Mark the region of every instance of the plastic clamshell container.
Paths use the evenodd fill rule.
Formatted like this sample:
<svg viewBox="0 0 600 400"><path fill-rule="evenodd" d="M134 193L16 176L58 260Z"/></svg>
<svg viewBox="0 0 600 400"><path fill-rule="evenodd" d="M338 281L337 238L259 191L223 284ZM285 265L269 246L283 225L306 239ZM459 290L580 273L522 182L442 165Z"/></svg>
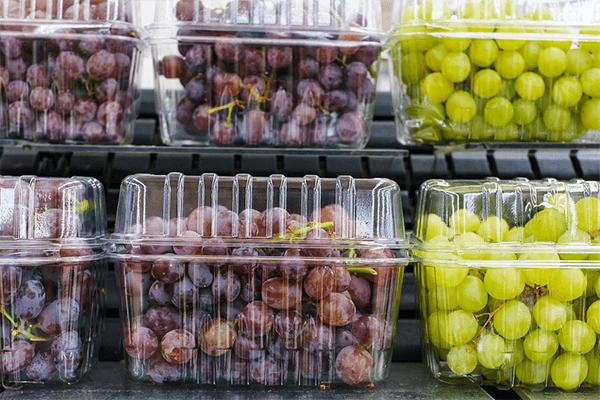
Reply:
<svg viewBox="0 0 600 400"><path fill-rule="evenodd" d="M600 328L600 238L600 183L580 180L562 182L552 179L538 181L489 179L484 181L454 181L432 180L421 185L414 248L414 258L419 285L419 302L424 357L436 378L448 382L470 381L505 389L518 386L539 389L551 386L570 391L585 386L598 387L600 375L600 355L597 339Z"/></svg>
<svg viewBox="0 0 600 400"><path fill-rule="evenodd" d="M395 0L393 16L398 16L390 33L390 71L398 140L402 143L425 143L440 144L474 142L599 142L599 104L596 78L600 73L600 3L594 0L572 1L520 0L447 1L443 0Z"/></svg>
<svg viewBox="0 0 600 400"><path fill-rule="evenodd" d="M106 267L105 262L107 233L103 186L96 179L82 177L64 178L4 177L0 178L0 330L1 362L0 373L4 387L17 387L27 383L76 382L88 372L96 361L102 320L100 311L103 304L102 291Z"/></svg>
<svg viewBox="0 0 600 400"><path fill-rule="evenodd" d="M162 139L168 145L195 145L236 146L362 148L368 142L373 115L376 85L379 71L382 32L380 3L367 0L285 0L280 2L235 0L212 9L198 0L169 0L157 3L155 23L148 28L156 75L155 95L159 110Z"/></svg>
<svg viewBox="0 0 600 400"><path fill-rule="evenodd" d="M166 176L136 175L126 178L122 184L115 232L111 240L121 304L125 357L129 378L160 383L181 383L239 385L327 385L345 383L352 386L367 386L385 381L391 359L404 266L408 261L399 188L393 181L382 179L354 179L348 176L330 179L307 176L303 178L287 178L281 175L259 178L244 174L228 177L214 175L190 176L173 173Z"/></svg>
<svg viewBox="0 0 600 400"><path fill-rule="evenodd" d="M6 1L0 5L0 83L5 94L0 102L0 139L58 143L123 144L130 142L139 103L138 72L144 43L139 30L134 24L138 2L126 0L76 1L55 2L43 1Z"/></svg>

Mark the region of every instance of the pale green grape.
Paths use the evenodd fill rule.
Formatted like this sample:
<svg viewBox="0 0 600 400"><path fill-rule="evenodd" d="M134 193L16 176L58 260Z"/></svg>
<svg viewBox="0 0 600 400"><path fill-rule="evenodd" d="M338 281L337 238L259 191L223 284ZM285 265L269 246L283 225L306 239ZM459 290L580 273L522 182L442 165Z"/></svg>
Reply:
<svg viewBox="0 0 600 400"><path fill-rule="evenodd" d="M523 343L525 355L532 361L547 361L556 353L559 345L557 335L553 332L549 332L543 329L538 329L529 333L525 338Z"/></svg>
<svg viewBox="0 0 600 400"><path fill-rule="evenodd" d="M571 48L572 42L568 40L544 40L539 42L542 48L557 48L561 50L565 53ZM571 34L568 29L564 28L545 28L544 33L548 36L552 35L557 36L569 37Z"/></svg>
<svg viewBox="0 0 600 400"><path fill-rule="evenodd" d="M497 72L505 79L514 79L523 73L525 66L524 60L522 55L515 51L500 51L494 64Z"/></svg>
<svg viewBox="0 0 600 400"><path fill-rule="evenodd" d="M585 101L582 106L580 115L581 121L583 125L586 129L592 130L596 130L600 129L600 98L592 98Z"/></svg>
<svg viewBox="0 0 600 400"><path fill-rule="evenodd" d="M501 97L495 97L487 102L484 111L484 116L486 120L490 125L498 127L503 127L513 120L514 110L512 104L508 99Z"/></svg>
<svg viewBox="0 0 600 400"><path fill-rule="evenodd" d="M401 73L402 81L406 84L418 84L427 74L427 66L425 60L425 56L421 53L416 52L412 52L401 56Z"/></svg>
<svg viewBox="0 0 600 400"><path fill-rule="evenodd" d="M514 99L516 95L515 84L515 80L504 80L501 87L500 91L498 94L499 97L502 97L507 99L512 100Z"/></svg>
<svg viewBox="0 0 600 400"><path fill-rule="evenodd" d="M519 261L536 262L535 268L527 268L523 270L526 283L532 286L536 285L543 286L548 284L553 270L547 267L558 266L560 261L559 255L557 253L552 247L541 245L536 247L536 249L522 253L519 257Z"/></svg>
<svg viewBox="0 0 600 400"><path fill-rule="evenodd" d="M485 69L476 73L473 79L473 90L476 95L484 99L488 99L493 97L497 95L500 91L502 84L502 79L499 74L495 71L491 69Z"/></svg>
<svg viewBox="0 0 600 400"><path fill-rule="evenodd" d="M590 41L585 41L581 40L579 44L582 50L586 51L593 52L600 50L600 43L595 38ZM600 35L600 29L595 26L591 27L582 27L578 33L582 36L596 36L596 37Z"/></svg>
<svg viewBox="0 0 600 400"><path fill-rule="evenodd" d="M600 271L596 270L585 270L584 272L586 276L587 281L586 292L586 297L589 297L595 295L595 283L597 282L598 278L600 275ZM600 237L595 239L596 240L600 241ZM590 254L590 260L592 255L593 254ZM593 256L597 256L597 253L596 255Z"/></svg>
<svg viewBox="0 0 600 400"><path fill-rule="evenodd" d="M457 288L458 296L458 304L463 309L474 313L482 310L487 305L488 296L483 283L480 279L475 276L469 275L463 281Z"/></svg>
<svg viewBox="0 0 600 400"><path fill-rule="evenodd" d="M567 58L565 52L558 48L554 47L550 47L543 50L540 54L538 60L538 69L543 75L551 78L560 76L565 72L567 64Z"/></svg>
<svg viewBox="0 0 600 400"><path fill-rule="evenodd" d="M491 268L487 270L484 280L484 285L486 290L490 296L500 300L506 300L514 298L524 291L525 283L525 279L521 271L517 268L505 267L500 268Z"/></svg>
<svg viewBox="0 0 600 400"><path fill-rule="evenodd" d="M570 244L583 245L588 245L591 243L591 239L590 235L586 232L577 229L573 229L566 232L560 236L557 242L558 245L566 246ZM558 255L564 260L583 260L587 258L588 254L581 250L576 249L572 252L563 252Z"/></svg>
<svg viewBox="0 0 600 400"><path fill-rule="evenodd" d="M471 44L471 38L448 37L442 38L442 42L450 52L462 52L466 50ZM450 31L456 32L462 30L466 30L466 27L458 26L454 26Z"/></svg>
<svg viewBox="0 0 600 400"><path fill-rule="evenodd" d="M445 319L441 321L440 328L441 338L446 342L454 346L465 344L471 340L477 333L479 326L472 313L462 310L457 310L447 314Z"/></svg>
<svg viewBox="0 0 600 400"><path fill-rule="evenodd" d="M584 72L580 77L581 85L582 83L583 92L589 96L594 97L600 97L600 68L592 68Z"/></svg>
<svg viewBox="0 0 600 400"><path fill-rule="evenodd" d="M428 34L437 30L423 26L406 26L397 30L401 51L403 54L407 54L426 51L438 43L440 39Z"/></svg>
<svg viewBox="0 0 600 400"><path fill-rule="evenodd" d="M600 300L599 300L590 305L586 313L586 321L596 334L600 334ZM460 286L459 288L459 305L460 303Z"/></svg>
<svg viewBox="0 0 600 400"><path fill-rule="evenodd" d="M537 43L539 42L529 41L517 51L522 55L524 61L526 70L537 70L538 60L539 56L542 51L542 47Z"/></svg>
<svg viewBox="0 0 600 400"><path fill-rule="evenodd" d="M583 92L582 86L580 82L576 77L564 76L556 81L552 89L552 96L557 105L567 108L576 106L582 98Z"/></svg>
<svg viewBox="0 0 600 400"><path fill-rule="evenodd" d="M566 54L567 58L567 73L574 76L578 76L587 70L591 68L592 64L592 59L589 52L585 51L581 49L569 49Z"/></svg>
<svg viewBox="0 0 600 400"><path fill-rule="evenodd" d="M486 68L492 65L496 59L498 55L498 47L495 41L490 39L477 39L472 42L469 54L472 63L477 66L482 68Z"/></svg>
<svg viewBox="0 0 600 400"><path fill-rule="evenodd" d="M518 141L520 137L519 129L517 125L513 122L501 127L495 127L488 125L495 130L494 139L498 141L511 142Z"/></svg>
<svg viewBox="0 0 600 400"><path fill-rule="evenodd" d="M428 337L432 345L440 349L450 349L451 345L444 341L441 337L440 326L443 326L443 322L446 317L448 313L445 311L436 311L430 315L427 319L426 324L426 328Z"/></svg>
<svg viewBox="0 0 600 400"><path fill-rule="evenodd" d="M523 99L519 99L514 101L513 106L514 110L514 114L513 119L516 124L521 125L525 125L530 123L534 121L538 114L536 104L532 101Z"/></svg>
<svg viewBox="0 0 600 400"><path fill-rule="evenodd" d="M540 98L544 95L545 89L545 83L542 77L537 74L533 72L523 72L515 81L515 89L518 95L522 98L526 100L536 100Z"/></svg>
<svg viewBox="0 0 600 400"><path fill-rule="evenodd" d="M556 242L561 235L566 231L566 220L563 214L554 209L545 209L534 216L532 224L533 235L537 241L544 242Z"/></svg>
<svg viewBox="0 0 600 400"><path fill-rule="evenodd" d="M464 259L473 260L485 260L490 258L489 253L482 252L482 248L485 242L480 236L473 232L466 232L461 234L457 235L453 238L453 242L458 246L457 250L460 257ZM475 246L480 248L474 251L469 251L463 250L462 246Z"/></svg>
<svg viewBox="0 0 600 400"><path fill-rule="evenodd" d="M523 361L525 357L523 346L523 342L520 338L516 340L505 340L505 358L504 365L508 367L514 367Z"/></svg>
<svg viewBox="0 0 600 400"><path fill-rule="evenodd" d="M519 39L496 39L496 42L499 48L503 50L517 50L525 44L525 40ZM518 27L501 27L496 29L496 33L505 34L510 34L514 36L514 37L518 37L526 33L525 29Z"/></svg>
<svg viewBox="0 0 600 400"><path fill-rule="evenodd" d="M547 198L545 201L545 208L553 208L557 210L563 214L568 222L574 213L575 207L574 209L575 204L571 198L565 193L555 193Z"/></svg>
<svg viewBox="0 0 600 400"><path fill-rule="evenodd" d="M445 102L450 95L454 92L454 84L447 79L442 74L438 72L434 72L426 76L422 83L423 92L428 100L433 103L441 103Z"/></svg>
<svg viewBox="0 0 600 400"><path fill-rule="evenodd" d="M426 66L427 65L429 69L435 72L440 72L443 59L445 58L449 51L446 48L441 42L428 50L425 55Z"/></svg>
<svg viewBox="0 0 600 400"><path fill-rule="evenodd" d="M559 343L564 350L573 353L585 354L593 349L596 343L596 335L593 329L585 322L578 320L573 320L565 323L564 327L559 331L558 335Z"/></svg>
<svg viewBox="0 0 600 400"><path fill-rule="evenodd" d="M569 110L554 104L552 104L544 111L543 116L543 121L545 125L550 131L557 132L565 130L571 121L571 113Z"/></svg>
<svg viewBox="0 0 600 400"><path fill-rule="evenodd" d="M494 243L503 241L504 235L508 232L509 228L508 224L505 220L500 218L496 216L491 216L481 223L477 233L486 240Z"/></svg>
<svg viewBox="0 0 600 400"><path fill-rule="evenodd" d="M451 121L458 122L467 122L473 119L477 111L477 106L473 98L469 93L462 91L455 91L448 99L446 103L446 114Z"/></svg>
<svg viewBox="0 0 600 400"><path fill-rule="evenodd" d="M504 362L506 357L505 352L505 341L501 336L495 335L482 335L477 344L477 357L480 364L486 368L495 369L500 367Z"/></svg>
<svg viewBox="0 0 600 400"><path fill-rule="evenodd" d="M451 82L461 82L465 80L469 75L471 71L471 65L470 61L468 57L465 53L461 52L451 52L446 55L442 62L441 69L442 74Z"/></svg>
<svg viewBox="0 0 600 400"><path fill-rule="evenodd" d="M438 286L432 291L428 291L428 299L430 307L441 310L453 310L459 308L458 297L458 291L456 287L451 287L447 288L442 286Z"/></svg>
<svg viewBox="0 0 600 400"><path fill-rule="evenodd" d="M585 357L579 354L567 353L563 353L553 361L550 373L553 383L558 387L564 390L571 390L575 389L581 385L585 379L588 373L588 365Z"/></svg>
<svg viewBox="0 0 600 400"><path fill-rule="evenodd" d="M438 215L434 214L429 214L427 218L426 225L426 229L425 240L429 241L437 236L446 236L447 238L448 232L447 227L445 223Z"/></svg>
<svg viewBox="0 0 600 400"><path fill-rule="evenodd" d="M518 339L526 335L531 325L531 313L525 304L516 300L511 300L496 312L493 318L494 327L505 339L512 340Z"/></svg>
<svg viewBox="0 0 600 400"><path fill-rule="evenodd" d="M541 5L537 7L532 11L525 16L529 18L532 20L537 21L550 21L554 20L551 9L547 6L541 6Z"/></svg>
<svg viewBox="0 0 600 400"><path fill-rule="evenodd" d="M454 372L461 375L465 375L474 371L478 363L477 351L472 346L465 344L453 347L452 347L448 353L447 358L448 367Z"/></svg>
<svg viewBox="0 0 600 400"><path fill-rule="evenodd" d="M521 363L517 365L515 372L517 377L521 383L528 385L535 385L543 383L547 380L550 372L550 367L551 363L547 361L536 362L529 359L525 358Z"/></svg>
<svg viewBox="0 0 600 400"><path fill-rule="evenodd" d="M524 239L524 227L514 227L509 230L505 236L505 241L508 242L513 242L522 243Z"/></svg>
<svg viewBox="0 0 600 400"><path fill-rule="evenodd" d="M449 261L450 264L442 263L431 266L427 266L426 270L428 287L431 288L436 286L451 287L457 286L464 280L468 273L468 267L460 265L460 260L455 254L439 254L435 256L440 260Z"/></svg>
<svg viewBox="0 0 600 400"><path fill-rule="evenodd" d="M481 222L479 218L476 214L469 210L464 208L458 210L454 212L450 220L450 227L454 229L455 233L459 234L467 232L476 232L479 227Z"/></svg>
<svg viewBox="0 0 600 400"><path fill-rule="evenodd" d="M533 306L532 314L537 324L546 331L555 331L561 329L566 322L567 316L566 308L563 303L548 296L543 296Z"/></svg>
<svg viewBox="0 0 600 400"><path fill-rule="evenodd" d="M583 231L588 232L592 232L597 231L600 227L600 201L595 197L586 197L579 200L575 205L575 214L578 228Z"/></svg>
<svg viewBox="0 0 600 400"><path fill-rule="evenodd" d="M417 18L426 20L427 21L442 20L449 19L452 14L451 8L445 0L424 0L418 8L417 13Z"/></svg>
<svg viewBox="0 0 600 400"><path fill-rule="evenodd" d="M560 301L571 301L583 296L586 290L587 279L581 270L576 268L561 268L553 270L548 285L549 295Z"/></svg>
<svg viewBox="0 0 600 400"><path fill-rule="evenodd" d="M586 360L588 363L588 373L586 378L586 382L591 385L600 385L600 355L596 350L590 352L586 354Z"/></svg>

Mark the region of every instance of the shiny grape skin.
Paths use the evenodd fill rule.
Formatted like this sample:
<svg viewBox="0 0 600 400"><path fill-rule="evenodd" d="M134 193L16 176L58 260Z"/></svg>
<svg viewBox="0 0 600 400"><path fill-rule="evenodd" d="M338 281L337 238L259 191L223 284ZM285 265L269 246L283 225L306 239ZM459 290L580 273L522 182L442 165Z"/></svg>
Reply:
<svg viewBox="0 0 600 400"><path fill-rule="evenodd" d="M35 352L32 345L25 341L21 340L12 342L11 344L3 349L0 356L2 363L1 367L4 374L8 375L12 375L24 369L34 357Z"/></svg>
<svg viewBox="0 0 600 400"><path fill-rule="evenodd" d="M255 301L248 304L239 316L239 326L240 332L250 337L263 336L267 334L272 328L275 315L271 308L261 301Z"/></svg>
<svg viewBox="0 0 600 400"><path fill-rule="evenodd" d="M236 274L231 271L221 271L216 275L214 280L212 284L212 289L213 295L217 301L231 302L236 299L239 295L241 288L241 284L240 280Z"/></svg>
<svg viewBox="0 0 600 400"><path fill-rule="evenodd" d="M44 286L40 281L35 280L31 280L23 283L17 296L15 303L15 312L21 319L28 320L35 318L39 315L43 308L46 296Z"/></svg>
<svg viewBox="0 0 600 400"><path fill-rule="evenodd" d="M50 351L46 351L37 353L30 363L26 367L24 372L28 379L38 382L51 382L57 370L55 365Z"/></svg>
<svg viewBox="0 0 600 400"><path fill-rule="evenodd" d="M351 386L355 386L361 384L367 380L373 368L373 359L371 355L368 351L355 346L347 346L338 353L335 364L335 370L338 377L340 379L345 383Z"/></svg>
<svg viewBox="0 0 600 400"><path fill-rule="evenodd" d="M143 360L150 358L155 353L158 348L158 338L152 330L143 326L133 326L130 332L124 337L123 346L127 354L128 355L133 358Z"/></svg>

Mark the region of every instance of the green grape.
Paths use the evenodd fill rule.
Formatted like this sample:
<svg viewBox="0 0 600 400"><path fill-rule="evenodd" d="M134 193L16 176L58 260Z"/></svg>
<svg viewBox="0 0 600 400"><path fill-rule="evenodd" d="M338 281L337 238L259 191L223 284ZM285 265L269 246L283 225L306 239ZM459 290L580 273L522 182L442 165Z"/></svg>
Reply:
<svg viewBox="0 0 600 400"><path fill-rule="evenodd" d="M595 294L595 284L597 280L600 275L600 271L596 270L585 270L584 272L586 276L587 281L586 292L586 297L594 296ZM600 238L598 238L594 240L600 240ZM588 256L592 257L593 255L591 254Z"/></svg>
<svg viewBox="0 0 600 400"><path fill-rule="evenodd" d="M588 371L586 379L587 383L595 386L600 385L600 354L596 351L592 351L587 353L585 357L588 364Z"/></svg>
<svg viewBox="0 0 600 400"><path fill-rule="evenodd" d="M484 114L485 119L490 125L498 127L502 127L506 125L511 122L514 114L514 110L512 104L508 99L501 97L496 97L487 102L485 107Z"/></svg>
<svg viewBox="0 0 600 400"><path fill-rule="evenodd" d="M586 313L586 320L589 325L596 333L600 334L600 300L593 302L588 309ZM459 304L460 306L461 290L459 286Z"/></svg>
<svg viewBox="0 0 600 400"><path fill-rule="evenodd" d="M586 100L581 108L580 118L583 125L586 129L592 130L596 130L600 129L600 98L593 98Z"/></svg>
<svg viewBox="0 0 600 400"><path fill-rule="evenodd" d="M585 51L591 52L595 52L600 50L600 43L595 37L592 41L584 40L582 37L579 44L581 49ZM600 36L600 28L593 26L595 27L584 27L580 29L579 34L581 36L593 36L597 37Z"/></svg>
<svg viewBox="0 0 600 400"><path fill-rule="evenodd" d="M536 119L537 115L537 108L534 102L529 100L519 99L513 102L514 113L513 120L516 124L520 125L524 125L528 124L532 122Z"/></svg>
<svg viewBox="0 0 600 400"><path fill-rule="evenodd" d="M566 308L563 303L548 296L543 296L533 306L532 314L538 326L547 331L556 331L562 328L566 321L567 315Z"/></svg>
<svg viewBox="0 0 600 400"><path fill-rule="evenodd" d="M551 359L559 348L557 335L553 332L549 332L543 329L538 329L529 333L525 338L523 343L525 355L532 361L546 361Z"/></svg>
<svg viewBox="0 0 600 400"><path fill-rule="evenodd" d="M560 131L566 129L566 128L571 120L571 115L570 111L555 104L549 106L543 114L543 119L544 123L549 130L554 131Z"/></svg>
<svg viewBox="0 0 600 400"><path fill-rule="evenodd" d="M447 238L448 231L447 227L444 221L437 215L432 213L428 215L426 224L426 228L425 241L429 241L438 236L446 236Z"/></svg>
<svg viewBox="0 0 600 400"><path fill-rule="evenodd" d="M501 87L499 94L498 92L498 97L503 97L512 100L516 97L515 82L515 80L504 80Z"/></svg>
<svg viewBox="0 0 600 400"><path fill-rule="evenodd" d="M422 19L427 21L442 20L449 19L452 14L450 7L445 0L424 0L417 10L417 18Z"/></svg>
<svg viewBox="0 0 600 400"><path fill-rule="evenodd" d="M458 246L457 250L460 257L464 259L473 260L486 260L490 258L489 253L482 252L481 245L485 244L484 240L480 236L473 232L465 232L465 233L457 235L453 238L453 242ZM474 245L480 249L473 251L466 251L461 248L467 246L472 246Z"/></svg>
<svg viewBox="0 0 600 400"><path fill-rule="evenodd" d="M427 319L426 324L426 328L429 339L432 345L440 349L450 349L451 345L444 341L441 337L440 330L440 326L443 326L443 322L448 314L446 311L436 311L430 315Z"/></svg>
<svg viewBox="0 0 600 400"><path fill-rule="evenodd" d="M566 68L567 60L566 54L561 49L554 47L550 47L543 50L540 54L538 60L538 68L541 74L547 77L553 78L561 75L565 72Z"/></svg>
<svg viewBox="0 0 600 400"><path fill-rule="evenodd" d="M507 79L514 79L523 73L525 66L524 60L520 53L513 51L500 51L494 64L496 71L500 74L502 78Z"/></svg>
<svg viewBox="0 0 600 400"><path fill-rule="evenodd" d="M488 300L488 296L483 283L479 278L478 278L469 274L457 288L458 302L460 308L473 313L481 311L486 305Z"/></svg>
<svg viewBox="0 0 600 400"><path fill-rule="evenodd" d="M490 69L485 69L476 73L473 79L473 90L476 95L482 98L487 99L496 96L500 91L502 84L502 79L499 74L495 71Z"/></svg>
<svg viewBox="0 0 600 400"><path fill-rule="evenodd" d="M596 232L600 227L600 201L595 197L584 197L575 203L575 214L577 226L580 230L587 232Z"/></svg>
<svg viewBox="0 0 600 400"><path fill-rule="evenodd" d="M479 227L481 222L479 218L476 214L469 210L463 208L455 211L450 219L450 227L453 228L455 233L476 232Z"/></svg>
<svg viewBox="0 0 600 400"><path fill-rule="evenodd" d="M420 80L424 78L427 74L427 66L425 60L425 56L421 53L413 52L408 54L402 55L401 60L401 75L402 81L406 84L418 84Z"/></svg>
<svg viewBox="0 0 600 400"><path fill-rule="evenodd" d="M584 93L589 96L594 97L600 97L600 68L594 68L586 70L580 77L580 80Z"/></svg>
<svg viewBox="0 0 600 400"><path fill-rule="evenodd" d="M465 80L469 75L471 71L471 65L470 61L468 57L465 53L461 52L449 52L443 60L442 65L441 72L449 81L454 82L461 82Z"/></svg>
<svg viewBox="0 0 600 400"><path fill-rule="evenodd" d="M554 249L550 246L538 245L535 250L528 251L520 254L519 259L520 261L531 262L535 262L534 268L527 268L523 270L526 283L533 287L535 285L544 286L548 284L552 271L550 268L559 266L560 257Z"/></svg>
<svg viewBox="0 0 600 400"><path fill-rule="evenodd" d="M533 234L536 240L542 242L556 242L561 235L566 231L566 220L563 214L554 209L544 209L536 214L533 219L532 226Z"/></svg>
<svg viewBox="0 0 600 400"><path fill-rule="evenodd" d="M477 333L479 325L478 324L472 313L462 310L456 310L448 314L445 319L441 321L440 328L441 338L448 343L454 346L465 344L471 340Z"/></svg>
<svg viewBox="0 0 600 400"><path fill-rule="evenodd" d="M590 235L586 232L577 229L566 231L566 232L558 238L557 244L563 246L567 246L571 244L582 245L587 245L591 244L591 239ZM580 249L575 249L571 252L567 252L559 253L560 258L564 260L585 260L589 255Z"/></svg>
<svg viewBox="0 0 600 400"><path fill-rule="evenodd" d="M413 6L409 6L404 9L401 16L401 22L409 22L419 18L416 12L418 10Z"/></svg>
<svg viewBox="0 0 600 400"><path fill-rule="evenodd" d="M468 267L459 265L460 260L455 254L440 254L434 256L438 258L438 259L457 263L448 265L446 264L440 264L432 266L428 266L426 271L427 277L427 283L430 288L437 286L435 285L446 287L454 287L459 285L464 280L468 273Z"/></svg>
<svg viewBox="0 0 600 400"><path fill-rule="evenodd" d="M528 16L531 20L538 21L550 21L554 20L553 15L552 17L551 9L547 6L538 6L534 11L530 12Z"/></svg>
<svg viewBox="0 0 600 400"><path fill-rule="evenodd" d="M596 296L600 298L600 278L596 281L595 288Z"/></svg>
<svg viewBox="0 0 600 400"><path fill-rule="evenodd" d="M497 335L485 335L479 338L477 345L477 357L480 364L486 368L495 369L499 368L504 362L506 358L505 349L505 342L503 338Z"/></svg>
<svg viewBox="0 0 600 400"><path fill-rule="evenodd" d="M462 91L455 91L448 99L446 103L446 114L451 121L458 122L467 122L473 119L476 114L477 108L475 101L469 93Z"/></svg>
<svg viewBox="0 0 600 400"><path fill-rule="evenodd" d="M494 140L507 142L510 141L519 141L520 137L519 129L515 123L510 123L505 126L501 127L492 127L495 131Z"/></svg>
<svg viewBox="0 0 600 400"><path fill-rule="evenodd" d="M592 58L588 52L581 49L569 49L566 54L567 58L567 66L566 70L568 74L575 76L580 76L584 72L592 67Z"/></svg>
<svg viewBox="0 0 600 400"><path fill-rule="evenodd" d="M454 92L454 84L445 78L442 74L438 72L434 72L426 76L422 83L423 92L426 96L427 100L433 103L441 103L445 102L450 95Z"/></svg>
<svg viewBox="0 0 600 400"><path fill-rule="evenodd" d="M482 68L486 68L492 65L496 59L499 53L498 48L495 41L490 39L477 39L472 42L469 54L471 61L474 65Z"/></svg>
<svg viewBox="0 0 600 400"><path fill-rule="evenodd" d="M496 42L499 48L506 51L514 51L519 49L525 44L525 40L509 39L496 39ZM496 29L496 33L505 34L511 34L511 36L518 37L526 33L525 29L517 27L502 27Z"/></svg>
<svg viewBox="0 0 600 400"><path fill-rule="evenodd" d="M543 48L557 48L561 50L565 53L571 48L572 42L568 40L545 40L540 42L540 46ZM547 28L543 31L545 35L548 36L552 35L556 37L557 36L569 37L571 34L568 29L564 28Z"/></svg>
<svg viewBox="0 0 600 400"><path fill-rule="evenodd" d="M571 198L565 193L554 193L545 200L544 206L547 208L552 208L556 209L564 215L568 222L572 218L575 208L574 209L575 204Z"/></svg>
<svg viewBox="0 0 600 400"><path fill-rule="evenodd" d="M515 372L516 376L520 382L526 385L535 385L540 384L546 382L550 372L550 362L548 361L536 362L525 358L521 363L517 365Z"/></svg>
<svg viewBox="0 0 600 400"><path fill-rule="evenodd" d="M563 130L555 131L551 131L548 137L548 140L554 142L570 142L576 138L580 136L579 131L577 126L577 122L572 119Z"/></svg>
<svg viewBox="0 0 600 400"><path fill-rule="evenodd" d="M581 270L576 268L560 268L553 271L548 284L548 289L551 296L560 301L572 301L582 296L585 292L587 283L587 279Z"/></svg>
<svg viewBox="0 0 600 400"><path fill-rule="evenodd" d="M578 320L572 320L565 323L564 327L559 331L558 336L559 343L564 350L573 353L584 354L592 350L596 343L596 335L594 330L585 322Z"/></svg>
<svg viewBox="0 0 600 400"><path fill-rule="evenodd" d="M514 227L509 230L505 236L505 242L513 242L522 243L524 239L524 227Z"/></svg>
<svg viewBox="0 0 600 400"><path fill-rule="evenodd" d="M557 105L567 108L576 106L582 98L583 92L582 86L579 80L575 77L565 76L557 80L552 89L552 96Z"/></svg>
<svg viewBox="0 0 600 400"><path fill-rule="evenodd" d="M482 115L478 113L474 118L471 123L471 133L469 139L477 141L483 141L492 139L495 136L497 128L493 127L487 123Z"/></svg>
<svg viewBox="0 0 600 400"><path fill-rule="evenodd" d="M576 318L576 317L575 313L571 304L567 302L566 302L562 304L566 305L565 306L566 312L567 317L566 318L567 321L575 320Z"/></svg>
<svg viewBox="0 0 600 400"><path fill-rule="evenodd" d="M466 375L474 371L478 363L477 351L472 346L465 344L452 347L448 353L447 358L448 366L455 374Z"/></svg>
<svg viewBox="0 0 600 400"><path fill-rule="evenodd" d="M552 365L550 373L553 383L558 387L564 390L574 390L582 384L588 373L588 365L585 357L579 354L563 353L555 359Z"/></svg>
<svg viewBox="0 0 600 400"><path fill-rule="evenodd" d="M516 340L505 340L505 358L504 365L508 367L514 367L523 361L525 357L523 347L523 342L520 338Z"/></svg>
<svg viewBox="0 0 600 400"><path fill-rule="evenodd" d="M427 67L431 70L435 72L440 72L443 59L445 58L448 53L448 51L445 46L441 42L428 50L425 55L425 59Z"/></svg>
<svg viewBox="0 0 600 400"><path fill-rule="evenodd" d="M457 287L444 287L438 286L432 291L428 291L428 300L429 304L433 309L446 310L448 311L456 309L459 307L458 298L458 291Z"/></svg>
<svg viewBox="0 0 600 400"><path fill-rule="evenodd" d="M442 42L445 46L450 52L462 52L469 48L471 42L471 38L456 38L446 37L442 39ZM467 30L465 27L458 27L454 26L451 31Z"/></svg>
<svg viewBox="0 0 600 400"><path fill-rule="evenodd" d="M487 292L490 296L500 300L506 300L514 298L524 291L525 284L525 279L521 271L517 268L505 267L500 268L490 268L486 273L484 280L484 285Z"/></svg>
<svg viewBox="0 0 600 400"><path fill-rule="evenodd" d="M539 56L542 51L542 47L537 43L539 42L529 41L517 51L522 55L524 60L525 70L533 71L537 69L538 61Z"/></svg>
<svg viewBox="0 0 600 400"><path fill-rule="evenodd" d="M531 325L531 313L525 304L520 301L512 300L507 302L504 306L497 311L493 318L494 327L500 335L506 339L511 340L519 339L526 335Z"/></svg>
<svg viewBox="0 0 600 400"><path fill-rule="evenodd" d="M442 132L445 140L452 141L462 141L466 140L470 133L471 129L471 122L465 122L453 122L447 123ZM449 231L449 236L453 233Z"/></svg>
<svg viewBox="0 0 600 400"><path fill-rule="evenodd" d="M542 97L545 91L545 82L541 76L533 72L525 72L516 79L515 84L515 89L518 95L522 98L526 100L536 100Z"/></svg>
<svg viewBox="0 0 600 400"><path fill-rule="evenodd" d="M506 250L501 252L497 251L491 254L491 258L492 260L503 261L512 261L517 260L516 254Z"/></svg>
<svg viewBox="0 0 600 400"><path fill-rule="evenodd" d="M508 223L503 219L496 216L491 216L481 223L477 233L487 241L495 243L503 241L505 235L509 229Z"/></svg>
<svg viewBox="0 0 600 400"><path fill-rule="evenodd" d="M430 33L439 30L423 26L405 26L395 31L399 40L401 53L406 54L424 52L434 46L439 42L438 38L431 35Z"/></svg>

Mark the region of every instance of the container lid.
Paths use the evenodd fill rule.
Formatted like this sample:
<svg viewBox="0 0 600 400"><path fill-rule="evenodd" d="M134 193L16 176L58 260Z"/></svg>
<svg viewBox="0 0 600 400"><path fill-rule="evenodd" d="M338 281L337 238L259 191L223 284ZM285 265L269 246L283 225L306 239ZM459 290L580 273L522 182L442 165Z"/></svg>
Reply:
<svg viewBox="0 0 600 400"><path fill-rule="evenodd" d="M41 178L33 176L10 177L0 176L0 256L2 262L19 263L45 263L63 261L76 259L82 261L99 257L103 253L107 236L105 203L103 186L97 179L83 177L61 178Z"/></svg>
<svg viewBox="0 0 600 400"><path fill-rule="evenodd" d="M447 253L458 255L460 262L491 265L495 262L501 264L517 263L522 266L530 264L547 268L567 263L598 268L600 261L600 182L577 180L566 182L550 179L532 181L525 178L510 180L489 178L485 180L429 180L420 187L414 243L417 258L421 260L432 259L437 263L444 259L451 264L457 261ZM508 253L521 254L518 258L507 257Z"/></svg>
<svg viewBox="0 0 600 400"><path fill-rule="evenodd" d="M303 35L310 35L310 31L323 32L353 31L369 34L382 34L381 6L379 1L363 0L233 0L167 0L156 2L155 23L151 28L155 31L164 26L197 27L203 30L218 30L236 33L242 30L246 32L269 30L271 33L295 31L303 31Z"/></svg>
<svg viewBox="0 0 600 400"><path fill-rule="evenodd" d="M216 240L224 246L235 247L246 245L268 249L264 256L278 253L270 250L297 248L324 248L324 243L333 248L343 248L345 252L341 257L354 257L357 250L384 246L392 250L406 249L400 190L395 182L385 179L355 179L349 176L328 179L310 175L300 178L288 178L282 175L272 175L268 177L253 177L245 173L230 177L207 174L200 176L187 176L177 172L164 176L141 174L128 177L122 183L117 214L115 232L112 236L113 253L130 252L132 246L140 245L145 256L162 254L164 248L172 246L180 257L200 255L199 247L204 243L212 243ZM119 249L119 244L127 247Z"/></svg>

